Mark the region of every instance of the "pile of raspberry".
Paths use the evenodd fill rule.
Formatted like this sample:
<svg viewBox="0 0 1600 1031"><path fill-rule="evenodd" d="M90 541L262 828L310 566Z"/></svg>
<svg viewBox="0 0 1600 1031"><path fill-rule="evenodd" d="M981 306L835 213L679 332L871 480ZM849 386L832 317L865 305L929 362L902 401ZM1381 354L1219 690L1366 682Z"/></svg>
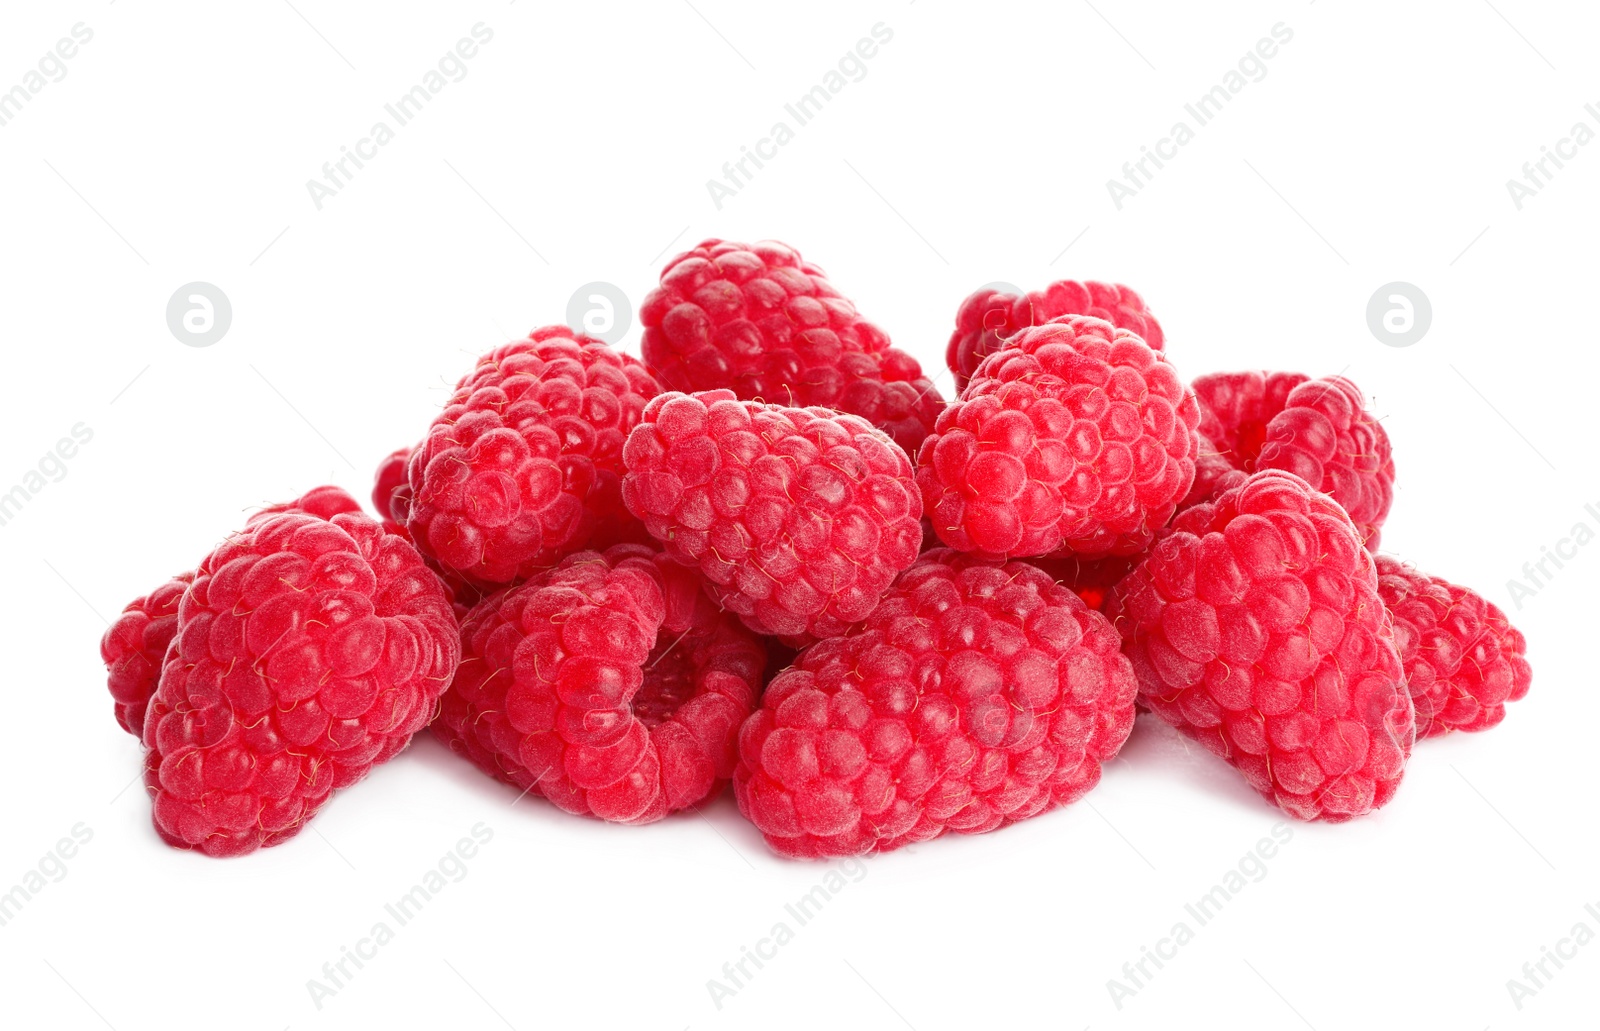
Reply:
<svg viewBox="0 0 1600 1031"><path fill-rule="evenodd" d="M1417 739L1493 727L1531 683L1524 638L1484 596L1376 552L1396 477L1388 435L1353 381L1287 372L1211 373L1186 383L1167 356L1162 328L1138 292L1114 283L1061 281L1022 295L980 289L959 305L945 356L960 393L947 402L926 373L791 246L708 240L671 260L641 307L643 359L558 325L491 349L466 372L419 440L379 463L369 517L343 489L327 485L261 511L190 566L127 606L100 643L117 723L139 740L156 834L173 847L232 857L282 842L425 729L516 797L532 794L567 812L625 825L696 814L730 787L738 808L777 854L804 859L883 852L950 833L984 833L1067 806L1093 789L1146 710L1228 763L1269 802L1300 819L1339 822L1370 813L1394 798Z"/></svg>

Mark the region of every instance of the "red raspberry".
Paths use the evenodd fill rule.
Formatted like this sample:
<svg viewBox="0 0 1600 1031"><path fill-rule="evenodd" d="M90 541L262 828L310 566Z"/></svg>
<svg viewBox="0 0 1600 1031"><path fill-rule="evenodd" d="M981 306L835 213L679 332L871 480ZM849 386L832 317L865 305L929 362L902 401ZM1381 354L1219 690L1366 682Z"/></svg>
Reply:
<svg viewBox="0 0 1600 1031"><path fill-rule="evenodd" d="M562 809L621 823L648 823L709 798L732 775L737 730L760 692L766 654L759 640L702 595L698 575L643 545L620 545L603 553L579 552L529 582L491 596L470 613L463 627L463 659L434 728L449 746L501 781L541 794Z"/></svg>
<svg viewBox="0 0 1600 1031"><path fill-rule="evenodd" d="M986 358L960 399L947 407L918 455L918 480L926 510L941 540L956 549L1006 557L1036 556L1062 550L1087 554L1135 554L1144 550L1190 488L1195 471L1197 404L1161 353L1151 350L1139 337L1095 317L1075 316L1019 331L1002 350Z"/></svg>
<svg viewBox="0 0 1600 1031"><path fill-rule="evenodd" d="M1261 469L1280 469L1294 473L1339 501L1356 524L1368 549L1377 549L1381 528L1392 503L1395 472L1388 435L1377 419L1365 410L1365 398L1353 382L1339 375L1313 381L1298 373L1238 372L1201 376L1192 383L1203 413L1200 429L1236 467L1248 473Z"/></svg>
<svg viewBox="0 0 1600 1031"><path fill-rule="evenodd" d="M1146 307L1141 297L1129 287L1101 282L1061 280L1041 290L1019 295L984 288L968 296L957 311L956 326L946 347L946 364L955 375L958 393L964 390L981 361L1000 347L1001 343L1019 330L1070 315L1086 315L1099 318L1139 335L1153 350L1163 350L1164 336L1160 325Z"/></svg>
<svg viewBox="0 0 1600 1031"><path fill-rule="evenodd" d="M270 516L286 513L306 514L322 520L330 520L336 515L348 513L362 513L359 503L345 491L337 486L326 485L314 488L293 501L267 506L249 517L246 524L247 528Z"/></svg>
<svg viewBox="0 0 1600 1031"><path fill-rule="evenodd" d="M1197 436L1196 475L1189 491L1179 506L1180 510L1200 503L1214 500L1225 491L1241 485L1249 475L1232 463L1230 454L1225 453L1201 432ZM1205 409L1202 405L1202 427L1205 422Z"/></svg>
<svg viewBox="0 0 1600 1031"><path fill-rule="evenodd" d="M642 536L622 507L619 496L622 446L645 404L660 389L643 365L600 341L554 326L534 330L529 338L502 345L480 359L474 371L459 382L452 399L408 460L408 479L412 494L406 524L422 552L479 584L503 584L522 579L591 544L601 546Z"/></svg>
<svg viewBox="0 0 1600 1031"><path fill-rule="evenodd" d="M439 579L451 603L456 622L461 623L472 608L496 589L482 587L464 578L460 573L441 565L435 560L424 555L423 560L428 569ZM416 546L406 526L385 518L380 523L387 532L396 534Z"/></svg>
<svg viewBox="0 0 1600 1031"><path fill-rule="evenodd" d="M406 525L411 499L411 488L406 476L412 448L401 448L389 454L380 464L376 472L372 498L374 506L379 513L379 521L388 532L399 534L415 546L415 542ZM460 573L441 564L425 554L424 561L439 578L452 602L452 608L459 624L468 611L496 588L486 588L470 581Z"/></svg>
<svg viewBox="0 0 1600 1031"><path fill-rule="evenodd" d="M279 843L296 834L336 789L353 783L401 749L428 720L455 667L460 643L443 589L412 546L359 512L342 512L326 520L295 510L262 513L203 560L179 605L177 631L144 723L145 775L157 831L168 844L217 856L239 855Z"/></svg>
<svg viewBox="0 0 1600 1031"><path fill-rule="evenodd" d="M627 443L623 500L675 560L702 570L710 596L757 632L790 638L793 644L836 635L871 611L899 572L915 561L921 541L921 507L907 455L861 418L820 408L795 409L736 399L732 391L720 390L688 395L669 393L652 400Z"/></svg>
<svg viewBox="0 0 1600 1031"><path fill-rule="evenodd" d="M191 571L180 574L145 597L131 602L102 638L101 653L108 670L108 686L113 697L118 724L141 739L145 713L150 698L156 691L167 647L176 632L179 600L195 574ZM325 486L316 488L292 502L267 507L250 518L248 526L265 516L283 512L303 512L326 520L342 512L360 511L358 503L339 487Z"/></svg>
<svg viewBox="0 0 1600 1031"><path fill-rule="evenodd" d="M1020 562L1002 565L940 548L918 559L866 621L846 636L815 643L771 683L760 707L741 728L735 786L738 804L779 854L803 858L882 852L951 832L981 834L1079 799L1098 782L1102 763L1115 756L1134 725L1135 680L1111 624L1038 569Z"/></svg>
<svg viewBox="0 0 1600 1031"><path fill-rule="evenodd" d="M108 671L108 683L118 724L136 737L141 737L147 706L156 689L167 648L176 632L179 601L195 576L191 571L180 574L147 595L129 603L117 621L108 628L101 641L101 654Z"/></svg>
<svg viewBox="0 0 1600 1031"><path fill-rule="evenodd" d="M891 346L887 334L858 315L852 303L840 295L821 270L784 244L767 240L750 245L711 239L672 259L640 309L643 355L666 388L685 392L729 388L741 398L801 407L822 406L857 415L885 431L911 455L931 428L943 401L914 358Z"/></svg>
<svg viewBox="0 0 1600 1031"><path fill-rule="evenodd" d="M1333 500L1290 473L1274 470L1255 473L1242 486L1180 514L1146 560L1115 589L1107 611L1119 628L1140 683L1141 700L1162 718L1238 768L1262 795L1296 817L1339 822L1385 805L1398 787L1416 732L1391 622L1379 597L1376 570L1348 516Z"/></svg>
<svg viewBox="0 0 1600 1031"><path fill-rule="evenodd" d="M1375 557L1379 594L1393 617L1396 641L1406 676L1407 686L1416 709L1418 738L1438 736L1453 730L1478 731L1493 727L1504 719L1506 702L1523 699L1531 684L1531 668L1525 656L1527 642L1498 607L1470 589L1424 574L1392 557L1381 555Z"/></svg>
<svg viewBox="0 0 1600 1031"><path fill-rule="evenodd" d="M408 460L414 448L407 447L398 449L387 456L376 471L372 496L373 505L381 521L391 521L404 526L409 513L411 490L407 476Z"/></svg>

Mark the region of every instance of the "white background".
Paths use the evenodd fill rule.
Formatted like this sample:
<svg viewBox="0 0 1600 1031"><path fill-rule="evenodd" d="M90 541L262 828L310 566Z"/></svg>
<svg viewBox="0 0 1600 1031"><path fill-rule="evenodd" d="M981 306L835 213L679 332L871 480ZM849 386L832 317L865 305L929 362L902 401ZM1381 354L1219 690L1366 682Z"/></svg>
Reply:
<svg viewBox="0 0 1600 1031"><path fill-rule="evenodd" d="M79 21L95 36L0 134L0 317L4 330L0 491L10 489L79 421L94 438L0 533L6 655L0 891L19 881L77 823L94 837L0 933L0 1022L8 1027L239 1028L406 1026L683 1028L1302 1027L1572 1028L1600 1006L1600 942L1587 945L1518 1010L1505 984L1582 921L1600 933L1600 836L1596 833L1594 602L1600 547L1583 549L1517 612L1506 584L1600 505L1594 454L1596 145L1589 145L1518 211L1504 185L1600 102L1592 52L1600 20L1586 5L1544 2L1136 4L687 3L239 4L85 1L7 5L0 30L0 90L15 84ZM1136 286L1161 318L1179 372L1278 367L1355 378L1392 435L1400 479L1386 546L1503 604L1529 637L1534 689L1492 733L1423 742L1392 805L1352 825L1301 825L1254 882L1118 1010L1106 985L1244 857L1280 817L1229 769L1146 719L1086 802L987 837L946 838L875 860L719 1011L706 988L828 871L775 858L725 797L707 812L636 829L583 821L493 783L424 735L284 846L228 862L166 849L151 831L135 741L114 724L95 643L120 606L196 560L257 507L330 480L364 497L378 459L415 439L473 356L536 325L561 321L576 286L604 279L640 301L666 258L706 236L785 239L823 267L869 318L936 370L958 301L978 284L1103 277ZM494 40L320 212L305 188L480 21ZM1146 187L1117 210L1105 187L1281 21L1294 38ZM478 822L494 839L319 1012L306 987ZM894 39L720 211L705 188L880 21ZM214 347L185 347L164 323L168 296L195 279L217 284L233 303L233 326ZM1400 350L1374 339L1363 314L1376 287L1398 279L1425 290L1435 316L1422 342Z"/></svg>

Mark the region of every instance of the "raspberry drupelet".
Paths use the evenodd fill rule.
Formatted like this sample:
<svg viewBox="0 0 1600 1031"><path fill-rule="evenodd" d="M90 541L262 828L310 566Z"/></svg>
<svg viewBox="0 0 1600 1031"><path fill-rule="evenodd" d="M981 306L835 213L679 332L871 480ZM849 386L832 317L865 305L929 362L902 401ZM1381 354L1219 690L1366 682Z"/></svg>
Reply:
<svg viewBox="0 0 1600 1031"><path fill-rule="evenodd" d="M230 857L279 843L297 833L338 788L351 785L402 749L431 718L456 666L460 643L445 591L410 543L355 510L320 518L295 505L261 513L201 562L179 604L176 633L144 722L145 778L157 831L170 845ZM323 488L307 506L317 510L356 505L352 498L330 507L335 488Z"/></svg>
<svg viewBox="0 0 1600 1031"><path fill-rule="evenodd" d="M1004 341L1022 329L1071 315L1089 315L1138 334L1153 350L1164 350L1164 333L1140 296L1129 287L1104 282L1061 280L1042 289L1019 295L984 287L968 296L957 311L955 328L946 347L946 364L955 376L958 393L964 390L982 360L1002 346Z"/></svg>
<svg viewBox="0 0 1600 1031"><path fill-rule="evenodd" d="M851 302L839 294L819 267L803 260L797 251L775 240L747 244L710 239L673 258L640 308L643 356L665 388L685 392L730 388L739 398L797 407L820 406L858 415L889 435L911 455L932 426L943 401L913 356L891 346L887 334L861 317Z"/></svg>
<svg viewBox="0 0 1600 1031"><path fill-rule="evenodd" d="M735 789L739 806L778 854L809 859L887 851L944 834L987 832L1075 801L1098 783L1102 765L1116 755L1133 726L1136 683L1111 623L1039 569L1021 562L1003 564L936 548L907 570L871 616L847 635L813 644L771 682L759 708L740 730Z"/></svg>
<svg viewBox="0 0 1600 1031"><path fill-rule="evenodd" d="M174 577L146 596L129 603L115 622L106 631L101 642L101 654L108 671L108 686L114 702L114 711L118 724L136 737L141 738L146 711L150 698L155 692L168 646L176 633L179 601L195 575L191 570Z"/></svg>
<svg viewBox="0 0 1600 1031"><path fill-rule="evenodd" d="M1481 731L1499 724L1505 717L1505 702L1523 699L1531 685L1531 668L1526 657L1526 641L1498 607L1470 589L1424 573L1388 555L1378 555L1376 561L1379 594L1393 617L1396 641L1405 671L1407 686L1416 709L1418 738L1438 736L1454 730Z"/></svg>
<svg viewBox="0 0 1600 1031"><path fill-rule="evenodd" d="M383 459L375 473L372 500L374 507L380 521L391 521L401 526L405 525L409 511L411 490L407 476L408 461L413 448L406 447L395 450Z"/></svg>
<svg viewBox="0 0 1600 1031"><path fill-rule="evenodd" d="M460 381L450 401L409 458L407 528L423 553L479 585L501 585L524 579L582 548L643 539L642 531L621 506L622 445L648 400L660 391L643 364L594 339L554 326L534 330L529 338L501 345L479 360L474 371Z"/></svg>
<svg viewBox="0 0 1600 1031"><path fill-rule="evenodd" d="M1165 358L1132 333L1095 317L1073 316L1019 331L1003 349L986 358L961 398L947 407L919 453L917 480L935 532L950 547L997 557L1031 557L1062 551L1094 556L1136 554L1146 549L1189 490L1196 471L1198 405Z"/></svg>
<svg viewBox="0 0 1600 1031"><path fill-rule="evenodd" d="M1115 587L1106 611L1122 634L1140 686L1140 700L1164 720L1237 768L1255 790L1297 818L1339 822L1370 812L1393 798L1417 732L1390 617L1379 596L1377 572L1349 517L1333 500L1293 474L1271 470L1252 474L1242 485L1180 514L1143 563Z"/></svg>
<svg viewBox="0 0 1600 1031"><path fill-rule="evenodd" d="M497 779L543 796L565 811L632 825L651 822L710 797L733 773L736 733L760 691L767 650L733 617L716 609L700 588L700 575L644 545L618 545L603 553L577 553L530 581L488 597L468 615L462 627L463 659L433 729L451 748Z"/></svg>
<svg viewBox="0 0 1600 1031"><path fill-rule="evenodd" d="M1361 390L1342 375L1313 380L1299 373L1236 372L1199 376L1192 384L1203 413L1199 430L1233 466L1247 473L1269 468L1290 471L1331 496L1349 513L1369 550L1377 550L1381 527L1392 505L1395 470L1389 439L1380 422L1367 411Z"/></svg>
<svg viewBox="0 0 1600 1031"><path fill-rule="evenodd" d="M739 400L730 390L664 394L651 402L627 443L623 500L673 558L704 573L708 594L758 633L780 636L797 645L837 634L869 613L900 572L915 560L921 543L921 503L906 454L862 418L816 407L799 409Z"/></svg>

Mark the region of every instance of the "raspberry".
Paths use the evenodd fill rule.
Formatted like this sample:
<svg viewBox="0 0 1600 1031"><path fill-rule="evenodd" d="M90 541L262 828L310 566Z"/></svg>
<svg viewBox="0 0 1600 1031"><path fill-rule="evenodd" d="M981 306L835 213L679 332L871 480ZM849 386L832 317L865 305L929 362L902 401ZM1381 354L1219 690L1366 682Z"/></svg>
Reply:
<svg viewBox="0 0 1600 1031"><path fill-rule="evenodd" d="M1159 324L1146 307L1141 297L1129 287L1101 282L1064 280L1052 283L1043 290L1018 295L983 288L968 296L957 311L956 326L946 347L946 364L955 375L958 393L964 390L981 361L1000 347L1001 343L1019 330L1070 315L1090 315L1139 335L1153 350L1163 350L1164 335Z"/></svg>
<svg viewBox="0 0 1600 1031"><path fill-rule="evenodd" d="M504 584L520 580L589 545L603 546L643 536L619 503L623 441L659 387L642 364L601 342L554 325L532 331L529 338L502 345L480 359L474 371L460 380L450 402L408 460L408 479L412 492L406 524L422 552L480 585Z"/></svg>
<svg viewBox="0 0 1600 1031"><path fill-rule="evenodd" d="M176 634L144 723L145 778L158 834L171 845L217 856L241 855L293 837L337 788L354 783L399 751L428 720L455 667L460 643L443 588L410 544L358 512L344 511L326 520L286 506L259 515L202 561L178 607ZM321 508L333 495L313 491L311 507Z"/></svg>
<svg viewBox="0 0 1600 1031"><path fill-rule="evenodd" d="M918 455L918 484L936 533L949 547L1003 557L1039 556L1060 550L1089 554L1135 554L1146 549L1189 489L1195 472L1197 404L1161 353L1151 350L1139 337L1095 317L1073 316L1018 331L1004 349L986 358L960 399L947 407Z"/></svg>
<svg viewBox="0 0 1600 1031"><path fill-rule="evenodd" d="M305 514L326 521L342 513L362 513L359 503L344 490L331 484L314 488L293 501L267 506L247 519L247 528L273 515L287 513Z"/></svg>
<svg viewBox="0 0 1600 1031"><path fill-rule="evenodd" d="M176 632L179 601L193 579L193 572L184 572L173 578L146 596L129 603L117 620L106 631L101 642L101 654L108 671L108 683L118 724L136 737L141 737L147 705L156 688L167 648Z"/></svg>
<svg viewBox="0 0 1600 1031"><path fill-rule="evenodd" d="M493 588L482 587L466 579L458 572L441 565L435 560L423 555L423 562L438 578L450 602L458 625L472 608L490 594L494 592ZM416 544L405 526L385 518L380 523L386 531L400 536L409 543Z"/></svg>
<svg viewBox="0 0 1600 1031"><path fill-rule="evenodd" d="M1340 375L1313 381L1298 373L1238 372L1199 376L1192 385L1203 411L1200 429L1237 468L1250 473L1262 468L1290 471L1335 498L1348 512L1369 549L1377 549L1381 528L1392 502L1395 472L1388 436L1378 420L1365 410L1365 400L1357 385Z"/></svg>
<svg viewBox="0 0 1600 1031"><path fill-rule="evenodd" d="M376 471L372 496L373 505L381 521L388 520L401 525L405 524L409 512L411 491L407 476L408 459L414 448L399 448L387 456Z"/></svg>
<svg viewBox="0 0 1600 1031"><path fill-rule="evenodd" d="M415 542L406 524L411 502L411 486L406 478L409 458L415 448L400 448L386 456L376 471L372 497L373 504L379 515L379 521L388 532L399 534L415 546ZM451 602L458 624L468 611L496 588L479 586L457 571L424 554L424 562L439 577Z"/></svg>
<svg viewBox="0 0 1600 1031"><path fill-rule="evenodd" d="M1333 500L1293 474L1272 470L1254 473L1241 486L1181 513L1144 562L1116 587L1106 610L1119 628L1140 683L1141 700L1166 721L1236 767L1262 795L1296 817L1339 822L1379 808L1395 794L1413 743L1416 727L1390 620L1378 595L1378 574L1349 517Z"/></svg>
<svg viewBox="0 0 1600 1031"><path fill-rule="evenodd" d="M1180 510L1203 502L1215 500L1222 493L1242 484L1248 475L1232 463L1230 455L1223 452L1202 432L1197 434L1196 475L1189 491L1179 506ZM1202 427L1205 419L1205 410L1202 406Z"/></svg>
<svg viewBox="0 0 1600 1031"><path fill-rule="evenodd" d="M196 575L191 571L179 574L147 596L131 602L102 638L101 653L108 670L108 686L114 699L116 719L123 728L141 739L145 713L150 698L156 691L167 647L176 632L179 600ZM342 512L359 512L359 504L339 487L325 486L316 488L292 502L267 507L250 518L248 526L265 516L283 512L302 512L327 520Z"/></svg>
<svg viewBox="0 0 1600 1031"><path fill-rule="evenodd" d="M1522 699L1532 682L1524 638L1498 607L1471 590L1421 572L1387 555L1376 556L1379 595L1393 617L1396 641L1406 676L1407 686L1416 709L1418 738L1438 736L1453 730L1478 731L1493 727L1504 719L1506 702Z"/></svg>
<svg viewBox="0 0 1600 1031"><path fill-rule="evenodd" d="M631 824L650 822L705 800L733 773L736 734L760 690L766 655L760 641L702 595L698 575L643 545L619 545L603 553L578 553L528 582L492 596L470 613L463 627L463 659L434 728L445 743L499 780L542 795L565 811Z"/></svg>
<svg viewBox="0 0 1600 1031"><path fill-rule="evenodd" d="M943 401L913 357L891 346L888 336L858 315L853 305L838 293L822 272L784 244L769 240L750 245L711 239L672 259L640 309L643 355L666 388L685 392L729 388L741 399L773 402L797 407L822 406L857 415L885 431L911 455L931 428Z"/></svg>
<svg viewBox="0 0 1600 1031"><path fill-rule="evenodd" d="M797 409L738 400L730 390L665 394L651 401L625 448L624 502L675 560L702 570L710 596L756 632L789 638L792 645L836 635L871 611L899 572L915 561L921 541L920 504L907 455L861 418L816 407Z"/></svg>
<svg viewBox="0 0 1600 1031"><path fill-rule="evenodd" d="M1102 763L1114 758L1133 726L1136 684L1110 622L1039 570L1023 563L999 564L939 548L918 559L866 621L846 636L815 643L771 683L758 709L741 728L734 784L739 807L780 855L804 858L882 852L951 832L984 833L1076 800L1098 783Z"/></svg>

